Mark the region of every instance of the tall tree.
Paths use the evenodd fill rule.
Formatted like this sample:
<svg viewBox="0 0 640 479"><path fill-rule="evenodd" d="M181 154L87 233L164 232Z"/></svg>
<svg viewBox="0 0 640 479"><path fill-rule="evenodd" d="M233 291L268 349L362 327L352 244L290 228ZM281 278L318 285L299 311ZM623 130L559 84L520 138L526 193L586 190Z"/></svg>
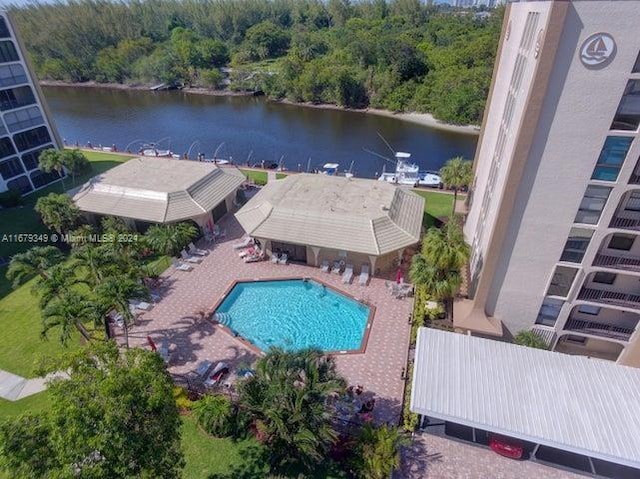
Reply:
<svg viewBox="0 0 640 479"><path fill-rule="evenodd" d="M79 149L66 149L61 152L60 153L63 165L66 170L72 174L72 186L75 186L75 179L76 175L89 167L89 160Z"/></svg>
<svg viewBox="0 0 640 479"><path fill-rule="evenodd" d="M460 225L452 219L440 229L436 228L430 228L424 237L420 253L414 255L410 269L410 276L414 283L424 286L430 296L435 300L444 302L447 310L451 314L451 302L462 282L461 270L469 259L469 248L465 241Z"/></svg>
<svg viewBox="0 0 640 479"><path fill-rule="evenodd" d="M172 393L173 383L159 355L137 348L121 353L112 342L94 344L77 352L67 354L65 360L51 365L51 371L65 370L69 376L49 382L48 392L52 408L39 414L11 419L0 425L0 461L12 477L68 477L120 479L139 478L179 479L184 463L180 445L181 420Z"/></svg>
<svg viewBox="0 0 640 479"><path fill-rule="evenodd" d="M59 234L63 234L73 228L78 222L81 215L80 211L73 202L70 196L64 193L60 194L55 193L51 193L46 196L38 198L34 210L39 213L44 224L49 228L54 230Z"/></svg>
<svg viewBox="0 0 640 479"><path fill-rule="evenodd" d="M6 274L7 279L12 282L14 288L16 288L21 284L32 277L38 275L45 280L48 275L47 270L64 259L63 255L59 249L53 246L38 246L30 249L23 253L19 253L13 256L9 264Z"/></svg>
<svg viewBox="0 0 640 479"><path fill-rule="evenodd" d="M155 225L150 227L146 232L145 236L149 244L156 253L170 255L175 255L198 235L198 229L192 224L184 222L183 223L164 225Z"/></svg>
<svg viewBox="0 0 640 479"><path fill-rule="evenodd" d="M49 331L53 328L60 328L60 334L59 339L62 345L66 345L71 337L72 332L77 329L87 341L91 340L91 336L85 327L85 323L91 321L96 323L97 313L96 304L81 294L75 291L64 291L57 298L50 301L42 311L42 337L46 338Z"/></svg>
<svg viewBox="0 0 640 479"><path fill-rule="evenodd" d="M256 374L240 385L240 406L254 422L255 427L268 447L272 466L277 469L285 469L291 466L303 467L311 471L325 460L330 449L337 439L337 434L332 425L332 411L327 404L327 398L343 390L345 385L344 380L336 373L334 360L317 350L307 350L291 353L275 348L259 360L256 366Z"/></svg>
<svg viewBox="0 0 640 479"><path fill-rule="evenodd" d="M444 166L440 170L440 175L444 184L448 187L452 188L454 192L454 200L451 215L453 218L455 211L458 191L462 188L468 187L473 180L472 162L460 156L448 160Z"/></svg>
<svg viewBox="0 0 640 479"><path fill-rule="evenodd" d="M117 273L117 265L114 256L111 251L107 248L90 243L88 243L72 251L72 263L79 273L85 283L94 288L108 275Z"/></svg>
<svg viewBox="0 0 640 479"><path fill-rule="evenodd" d="M109 276L102 281L95 289L96 294L101 307L102 311L107 312L112 309L118 312L123 318L123 327L126 346L129 347L128 331L135 318L130 308L129 301L136 299L149 299L149 293L146 287L134 279L126 276Z"/></svg>
<svg viewBox="0 0 640 479"><path fill-rule="evenodd" d="M65 190L64 181L64 159L61 151L51 148L41 152L39 156L39 168L44 172L49 172L56 171L61 178L63 190Z"/></svg>
<svg viewBox="0 0 640 479"><path fill-rule="evenodd" d="M80 281L73 266L67 263L60 263L48 268L46 277L41 277L34 285L32 292L40 297L40 308L43 309L52 301L63 294L71 291Z"/></svg>

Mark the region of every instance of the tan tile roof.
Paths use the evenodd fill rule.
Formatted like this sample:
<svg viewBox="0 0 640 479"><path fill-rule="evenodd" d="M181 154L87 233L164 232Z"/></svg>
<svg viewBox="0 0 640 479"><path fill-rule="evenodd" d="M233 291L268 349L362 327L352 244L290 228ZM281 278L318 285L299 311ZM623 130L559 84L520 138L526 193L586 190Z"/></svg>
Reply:
<svg viewBox="0 0 640 479"><path fill-rule="evenodd" d="M164 158L139 158L131 160L93 178L71 193L75 203L83 211L100 214L117 216L160 223L184 220L200 215L211 210L239 187L245 178L237 168L219 168L214 164Z"/></svg>
<svg viewBox="0 0 640 479"><path fill-rule="evenodd" d="M280 241L376 255L384 254L417 243L420 237L424 199L410 191L387 183L371 180L308 174L297 174L268 184L236 213L236 217L247 233L253 236Z"/></svg>

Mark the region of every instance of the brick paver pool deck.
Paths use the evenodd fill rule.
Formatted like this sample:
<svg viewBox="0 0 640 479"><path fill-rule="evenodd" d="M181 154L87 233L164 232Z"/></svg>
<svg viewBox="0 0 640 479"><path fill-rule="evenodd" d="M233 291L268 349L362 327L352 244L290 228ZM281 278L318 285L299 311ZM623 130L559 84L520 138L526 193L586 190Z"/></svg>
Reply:
<svg viewBox="0 0 640 479"><path fill-rule="evenodd" d="M372 278L367 286L359 286L357 274L352 283L344 286L340 275L324 273L318 268L298 264L276 265L268 261L246 264L231 247L242 235L243 231L233 216L228 214L219 224L222 230L226 230L226 236L212 248L201 264L196 264L190 272L175 271L172 267L164 273L166 290L153 309L143 314L129 332L131 346L148 347L146 338L149 334L158 345L167 336L172 353L168 368L173 373L184 374L195 369L198 362L204 360L228 362L232 367L247 366L257 358L257 353L243 342L202 318L201 312L211 309L235 280L293 277L307 277L322 281L341 291L367 302L376 308L365 353L336 355L336 363L339 371L351 385L363 385L366 396L373 395L376 399L375 416L378 421L398 421L405 382L402 377L406 361L410 330L409 319L412 307L412 299L395 299L387 292L384 279Z"/></svg>

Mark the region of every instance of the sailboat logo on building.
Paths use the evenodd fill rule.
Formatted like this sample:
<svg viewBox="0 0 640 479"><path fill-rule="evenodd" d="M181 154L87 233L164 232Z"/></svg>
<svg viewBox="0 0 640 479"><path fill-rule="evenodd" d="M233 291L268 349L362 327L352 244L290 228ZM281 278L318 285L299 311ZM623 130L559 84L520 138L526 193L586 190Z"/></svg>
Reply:
<svg viewBox="0 0 640 479"><path fill-rule="evenodd" d="M599 33L592 35L583 42L580 52L580 57L583 64L588 67L601 67L608 63L614 56L616 49L616 44L612 37L606 33Z"/></svg>

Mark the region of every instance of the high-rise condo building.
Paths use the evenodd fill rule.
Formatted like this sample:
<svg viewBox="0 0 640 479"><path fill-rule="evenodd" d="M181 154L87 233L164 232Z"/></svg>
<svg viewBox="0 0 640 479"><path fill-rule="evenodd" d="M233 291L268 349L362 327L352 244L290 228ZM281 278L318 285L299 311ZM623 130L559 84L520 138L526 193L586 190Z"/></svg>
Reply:
<svg viewBox="0 0 640 479"><path fill-rule="evenodd" d="M57 173L43 173L38 168L38 156L43 149L60 147L61 143L53 125L44 102L44 98L27 59L25 49L7 12L0 10L0 193L9 189L15 189L23 195L50 184L60 178Z"/></svg>
<svg viewBox="0 0 640 479"><path fill-rule="evenodd" d="M464 231L472 250L468 290L469 298L455 304L454 326L476 334L508 337L524 330L535 329L556 351L593 356L640 367L640 164L640 54L640 1L577 0L573 1L521 1L507 4L496 63L475 160L475 176L470 195L470 204Z"/></svg>

